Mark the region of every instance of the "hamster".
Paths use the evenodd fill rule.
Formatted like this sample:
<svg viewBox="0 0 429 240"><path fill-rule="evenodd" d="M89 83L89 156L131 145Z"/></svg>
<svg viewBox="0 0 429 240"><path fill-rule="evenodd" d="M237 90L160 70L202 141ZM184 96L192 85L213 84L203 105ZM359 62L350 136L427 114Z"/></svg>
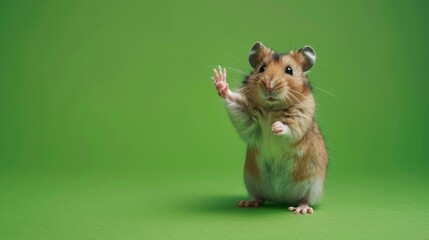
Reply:
<svg viewBox="0 0 429 240"><path fill-rule="evenodd" d="M313 214L313 206L321 200L324 188L328 158L325 142L314 117L315 105L311 84L307 77L307 73L315 63L316 55L312 47L306 46L298 50L283 54L278 53L265 46L257 41L251 49L249 56L249 61L253 69L236 92L231 91L227 82L227 72L225 68L214 69L214 76L212 80L218 92L219 96L225 99L228 115L238 134L247 145L247 152L244 167L244 183L252 200L241 200L236 202L238 207L259 207L266 201L273 201L292 205L287 209L297 214Z"/></svg>

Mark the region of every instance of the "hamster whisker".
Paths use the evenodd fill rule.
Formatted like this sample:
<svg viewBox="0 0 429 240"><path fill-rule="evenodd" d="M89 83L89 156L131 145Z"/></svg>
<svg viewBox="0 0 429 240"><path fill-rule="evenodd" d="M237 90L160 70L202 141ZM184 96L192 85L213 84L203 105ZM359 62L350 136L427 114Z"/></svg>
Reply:
<svg viewBox="0 0 429 240"><path fill-rule="evenodd" d="M220 52L219 53L219 54L223 54L222 55L230 57L241 62L242 63L246 64L247 66L248 62L244 61L241 59L237 57L226 53Z"/></svg>
<svg viewBox="0 0 429 240"><path fill-rule="evenodd" d="M249 88L249 87L246 88L247 92L249 95L251 99L257 99L258 97L258 92L254 90Z"/></svg>
<svg viewBox="0 0 429 240"><path fill-rule="evenodd" d="M249 73L242 71L244 70L239 69L229 66L223 66L229 68L226 70L230 70L241 73L247 75L245 76L249 75Z"/></svg>
<svg viewBox="0 0 429 240"><path fill-rule="evenodd" d="M289 95L294 98L296 101L296 103L299 103L300 102L298 98L292 94ZM292 90L292 91L294 90L290 89L288 90Z"/></svg>
<svg viewBox="0 0 429 240"><path fill-rule="evenodd" d="M288 90L296 93L301 95L301 96L305 98L306 96L299 92L289 88Z"/></svg>
<svg viewBox="0 0 429 240"><path fill-rule="evenodd" d="M322 91L323 92L331 96L332 97L337 99L338 100L339 100L338 97L337 97L328 91L324 89L314 86L313 87L315 88Z"/></svg>
<svg viewBox="0 0 429 240"><path fill-rule="evenodd" d="M287 94L286 95L285 94L283 98L282 96L282 98L285 104L286 102L287 104L287 100L290 104L292 104L292 100L289 98Z"/></svg>
<svg viewBox="0 0 429 240"><path fill-rule="evenodd" d="M250 89L248 89L248 92L252 99L258 98L257 97L258 95L257 91L253 91Z"/></svg>
<svg viewBox="0 0 429 240"><path fill-rule="evenodd" d="M245 74L245 76L249 75L249 73L247 72L242 71L244 70L239 69L229 66L222 66L228 68L227 70L229 70L244 74ZM213 65L209 64L202 64L207 67L213 68ZM216 64L215 66L217 66Z"/></svg>

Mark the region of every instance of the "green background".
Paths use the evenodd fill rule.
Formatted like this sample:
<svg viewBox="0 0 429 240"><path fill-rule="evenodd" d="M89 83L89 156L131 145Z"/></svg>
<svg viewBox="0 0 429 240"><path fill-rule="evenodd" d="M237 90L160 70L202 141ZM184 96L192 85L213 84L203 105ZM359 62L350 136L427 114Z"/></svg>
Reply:
<svg viewBox="0 0 429 240"><path fill-rule="evenodd" d="M429 115L427 59L429 55L428 6L421 1L313 1L221 1L164 1L0 1L0 239L304 239L428 239L429 207L427 142ZM286 51L310 44L317 51L317 63L309 76L313 83L317 106L317 117L329 145L330 163L324 200L312 216L296 216L286 210L287 206L270 204L258 209L237 209L233 202L247 198L242 178L245 147L235 132L210 79L213 67L220 64L229 70L229 83L236 88L250 67L247 61L248 51L257 39L277 51Z"/></svg>

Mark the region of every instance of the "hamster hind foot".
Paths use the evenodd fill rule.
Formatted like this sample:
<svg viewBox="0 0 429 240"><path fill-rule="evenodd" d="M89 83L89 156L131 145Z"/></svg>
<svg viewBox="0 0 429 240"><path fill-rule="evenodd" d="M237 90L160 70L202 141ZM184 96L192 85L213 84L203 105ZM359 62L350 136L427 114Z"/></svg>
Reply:
<svg viewBox="0 0 429 240"><path fill-rule="evenodd" d="M308 213L308 214L312 214L314 212L313 208L309 206L306 202L301 202L298 207L290 207L287 209L295 214L302 214L304 215Z"/></svg>
<svg viewBox="0 0 429 240"><path fill-rule="evenodd" d="M254 200L240 200L236 202L237 207L243 208L254 207L256 208L263 205L265 201L262 199L258 199Z"/></svg>

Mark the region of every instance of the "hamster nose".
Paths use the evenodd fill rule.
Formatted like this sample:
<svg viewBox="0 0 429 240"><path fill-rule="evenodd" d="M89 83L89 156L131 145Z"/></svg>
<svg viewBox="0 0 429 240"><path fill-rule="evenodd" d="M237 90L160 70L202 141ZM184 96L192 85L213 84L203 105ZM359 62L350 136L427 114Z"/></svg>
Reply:
<svg viewBox="0 0 429 240"><path fill-rule="evenodd" d="M265 86L268 92L271 93L274 91L274 84L271 80L270 82L265 82Z"/></svg>

